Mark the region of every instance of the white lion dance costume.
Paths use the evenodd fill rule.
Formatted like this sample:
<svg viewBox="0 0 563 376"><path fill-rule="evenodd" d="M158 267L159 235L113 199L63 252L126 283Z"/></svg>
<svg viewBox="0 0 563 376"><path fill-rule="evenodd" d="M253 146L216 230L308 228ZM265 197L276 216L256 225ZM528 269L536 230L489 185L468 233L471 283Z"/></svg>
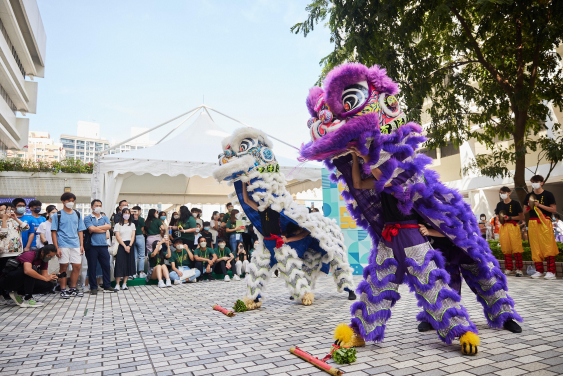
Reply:
<svg viewBox="0 0 563 376"><path fill-rule="evenodd" d="M315 297L312 292L316 280L321 273L332 273L339 292L348 291L350 300L355 299L352 269L349 265L342 234L335 222L317 213L309 213L307 208L294 202L292 196L286 189L286 181L284 175L279 172L279 166L272 151L272 143L263 132L252 128L236 129L232 136L223 140L223 152L219 157L219 165L213 174L217 181L227 181L234 185L235 191L231 196L239 203L254 227L259 239L259 248L254 250L246 277L248 289L243 300L249 310L261 306L261 298L272 272L272 268L276 265L293 298L301 300L304 305L311 305ZM285 244L280 236L291 228L307 230L308 234L301 239ZM246 191L248 195L245 203L244 197Z"/></svg>

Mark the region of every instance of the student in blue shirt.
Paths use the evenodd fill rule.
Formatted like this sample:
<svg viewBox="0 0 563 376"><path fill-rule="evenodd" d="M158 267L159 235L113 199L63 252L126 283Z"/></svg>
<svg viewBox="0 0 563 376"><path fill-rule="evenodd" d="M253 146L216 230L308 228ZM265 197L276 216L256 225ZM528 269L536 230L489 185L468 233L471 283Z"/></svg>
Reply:
<svg viewBox="0 0 563 376"><path fill-rule="evenodd" d="M34 250L38 248L42 248L44 244L41 244L40 237L37 233L38 227L39 229L40 224L46 221L45 217L39 215L40 211L41 213L42 203L38 200L33 200L27 205L31 212L31 215L26 215L22 218L33 228L33 232L35 236L31 246L31 250Z"/></svg>
<svg viewBox="0 0 563 376"><path fill-rule="evenodd" d="M16 209L16 214L17 218L23 222L27 222L29 226L29 229L21 232L22 243L23 247L23 252L27 252L31 249L35 235L35 229L26 219L27 215L25 215L26 209L26 204L24 198L15 198L12 203Z"/></svg>
<svg viewBox="0 0 563 376"><path fill-rule="evenodd" d="M106 216L101 214L102 210L102 202L95 198L91 203L92 214L84 218L84 222L85 226L91 235L90 244L86 246L85 254L90 272L89 277L90 295L96 295L98 287L97 283L96 274L97 263L99 262L102 270L104 292L115 292L119 291L111 287L111 280L110 259L106 237L106 233L111 227L110 221Z"/></svg>
<svg viewBox="0 0 563 376"><path fill-rule="evenodd" d="M51 229L53 244L57 249L57 256L59 259L60 269L60 273L66 272L69 264L72 263L72 269L68 291L66 290L67 282L67 278L60 278L61 293L60 295L62 299L68 299L75 296L82 297L83 293L76 288L78 277L79 276L82 262L82 254L84 253L83 240L83 232L86 228L79 212L73 209L76 200L76 196L70 192L66 192L60 197L64 207L52 220L52 225Z"/></svg>

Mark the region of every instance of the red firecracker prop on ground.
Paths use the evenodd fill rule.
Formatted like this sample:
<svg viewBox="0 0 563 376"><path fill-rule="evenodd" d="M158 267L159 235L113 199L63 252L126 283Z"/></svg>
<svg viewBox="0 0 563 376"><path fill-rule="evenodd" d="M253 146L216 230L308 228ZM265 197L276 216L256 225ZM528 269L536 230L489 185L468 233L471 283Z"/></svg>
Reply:
<svg viewBox="0 0 563 376"><path fill-rule="evenodd" d="M291 347L289 351L293 354L297 356L320 369L334 376L339 376L343 375L343 371L340 370L329 365L323 361L302 350L297 347Z"/></svg>
<svg viewBox="0 0 563 376"><path fill-rule="evenodd" d="M216 304L216 305L213 306L213 309L218 311L224 314L229 317L232 317L236 314L232 311L230 311Z"/></svg>

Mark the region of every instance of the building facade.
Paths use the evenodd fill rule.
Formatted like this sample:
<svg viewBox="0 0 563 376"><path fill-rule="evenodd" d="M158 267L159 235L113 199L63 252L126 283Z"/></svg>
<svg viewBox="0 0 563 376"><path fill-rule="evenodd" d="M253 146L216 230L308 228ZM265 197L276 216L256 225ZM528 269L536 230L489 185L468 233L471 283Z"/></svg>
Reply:
<svg viewBox="0 0 563 376"><path fill-rule="evenodd" d="M22 150L8 150L7 155L9 157L14 157L36 161L47 161L51 162L55 161L59 161L65 158L65 152L62 147L62 144L53 142L55 141L50 138L49 132L30 131L28 137L28 143L27 148L23 148Z"/></svg>
<svg viewBox="0 0 563 376"><path fill-rule="evenodd" d="M38 87L34 77L44 77L46 42L46 36L38 6L36 0L5 0L0 2L0 124L0 157L7 156L7 150L22 150L28 143L29 119L25 117L16 117L18 112L23 115L36 113Z"/></svg>
<svg viewBox="0 0 563 376"><path fill-rule="evenodd" d="M65 153L66 158L77 159L87 163L88 162L94 162L96 156L96 152L99 152L110 147L109 141L101 138L93 138L69 135L64 134L60 136L60 142Z"/></svg>

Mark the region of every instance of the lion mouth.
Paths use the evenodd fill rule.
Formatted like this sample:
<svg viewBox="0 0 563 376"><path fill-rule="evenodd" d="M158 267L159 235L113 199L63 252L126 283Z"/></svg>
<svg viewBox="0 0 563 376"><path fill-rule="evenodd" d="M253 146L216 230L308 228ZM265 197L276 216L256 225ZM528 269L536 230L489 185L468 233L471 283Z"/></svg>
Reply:
<svg viewBox="0 0 563 376"><path fill-rule="evenodd" d="M242 157L237 157L229 159L228 162L215 168L213 172L213 177L219 182L224 181L230 181L236 179L241 175L247 172L255 167L255 158L250 155L245 155Z"/></svg>

